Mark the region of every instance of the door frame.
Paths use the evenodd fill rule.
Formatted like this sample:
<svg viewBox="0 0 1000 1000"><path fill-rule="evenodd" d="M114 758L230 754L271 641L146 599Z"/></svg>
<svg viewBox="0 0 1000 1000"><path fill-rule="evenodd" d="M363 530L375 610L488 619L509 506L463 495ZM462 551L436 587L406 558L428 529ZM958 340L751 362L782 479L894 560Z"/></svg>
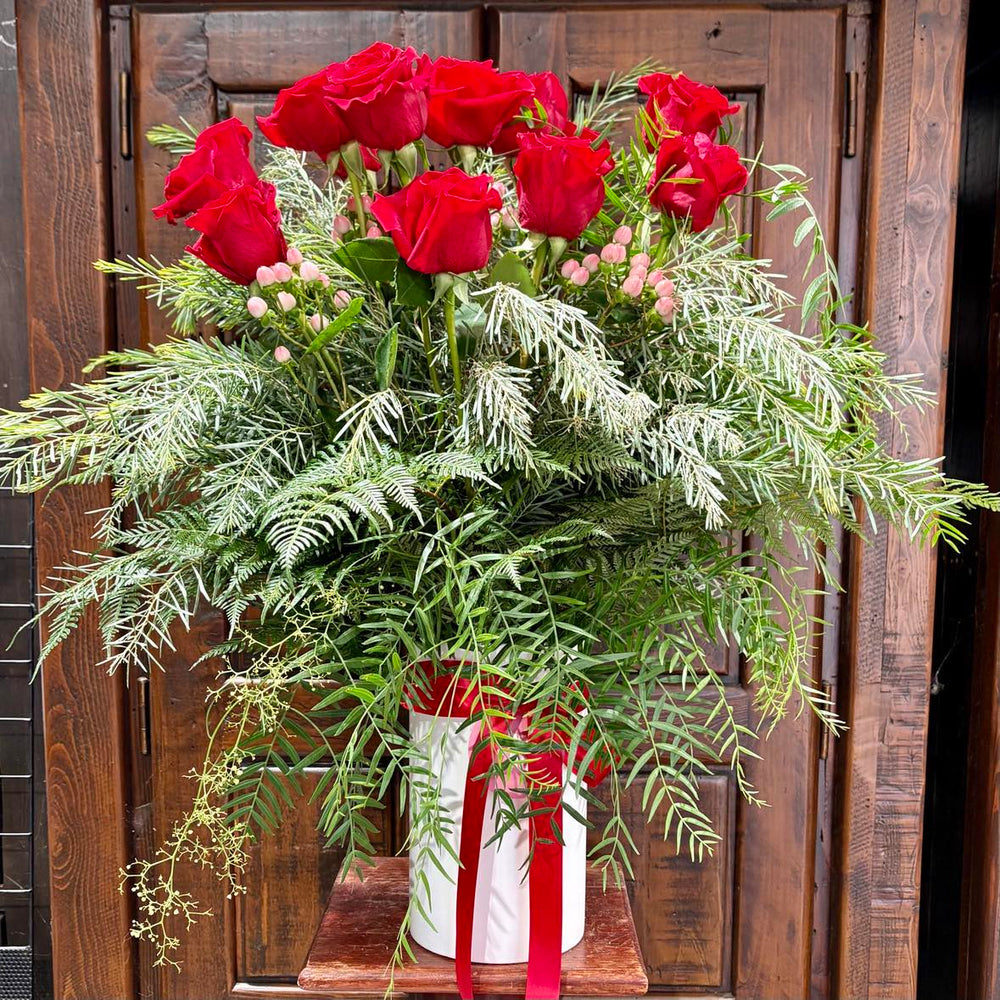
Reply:
<svg viewBox="0 0 1000 1000"><path fill-rule="evenodd" d="M831 976L833 997L910 999L915 995L919 870L935 568L935 554L880 532L869 547L850 551L845 636L837 698L849 730L837 746L832 841L824 847L833 858ZM875 13L873 42L855 38L858 60L869 60L862 110L868 138L853 174L864 195L857 282L860 316L872 324L894 372L924 371L930 388L941 392L947 349L962 86L968 0L786 1L781 6L846 7L848 24ZM108 10L104 0L17 0L17 15L31 375L33 389L70 382L86 360L111 346L115 323L114 288L89 265L112 247ZM48 659L42 679L45 724L55 989L57 998L129 998L137 996L136 969L129 931L129 901L117 892L117 872L130 858L130 707L122 677L109 677L102 666L96 620L92 617ZM89 548L90 511L108 501L107 487L65 490L36 506L37 574L41 584L72 550ZM943 407L912 417L908 443L889 425L883 429L895 452L913 458L940 455L943 438Z"/></svg>

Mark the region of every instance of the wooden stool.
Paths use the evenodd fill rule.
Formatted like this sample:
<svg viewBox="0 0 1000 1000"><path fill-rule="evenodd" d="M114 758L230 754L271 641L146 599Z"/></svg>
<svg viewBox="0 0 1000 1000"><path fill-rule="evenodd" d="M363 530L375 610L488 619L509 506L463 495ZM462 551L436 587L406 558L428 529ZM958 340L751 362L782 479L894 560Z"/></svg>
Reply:
<svg viewBox="0 0 1000 1000"><path fill-rule="evenodd" d="M297 983L302 989L320 993L381 997L390 984L389 966L408 903L408 858L378 857L360 880L355 870L339 877ZM587 873L587 910L584 940L562 956L561 993L566 996L643 996L649 989L625 889L611 886L603 893L601 872L594 867ZM405 960L392 977L395 994L457 994L454 961L434 954L411 942L416 961ZM476 998L492 995L525 995L526 965L472 965Z"/></svg>

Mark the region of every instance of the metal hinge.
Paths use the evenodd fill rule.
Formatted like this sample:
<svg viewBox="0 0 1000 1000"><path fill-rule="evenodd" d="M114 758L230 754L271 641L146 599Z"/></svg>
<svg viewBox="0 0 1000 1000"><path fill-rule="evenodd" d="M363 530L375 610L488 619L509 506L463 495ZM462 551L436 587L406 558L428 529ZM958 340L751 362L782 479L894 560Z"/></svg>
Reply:
<svg viewBox="0 0 1000 1000"><path fill-rule="evenodd" d="M132 158L132 119L131 80L129 71L124 69L119 72L118 81L118 115L119 151L122 158L127 160Z"/></svg>
<svg viewBox="0 0 1000 1000"><path fill-rule="evenodd" d="M138 750L143 755L150 755L150 733L151 713L149 687L149 677L142 676L137 679L137 714Z"/></svg>
<svg viewBox="0 0 1000 1000"><path fill-rule="evenodd" d="M855 69L846 73L845 125L844 156L850 158L856 156L857 136L858 88L858 73Z"/></svg>

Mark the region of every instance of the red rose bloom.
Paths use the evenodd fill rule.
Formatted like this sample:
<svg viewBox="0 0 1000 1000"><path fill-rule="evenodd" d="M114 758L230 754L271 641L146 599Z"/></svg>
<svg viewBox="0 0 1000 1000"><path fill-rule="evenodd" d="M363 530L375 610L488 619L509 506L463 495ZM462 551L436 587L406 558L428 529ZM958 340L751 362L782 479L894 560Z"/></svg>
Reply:
<svg viewBox="0 0 1000 1000"><path fill-rule="evenodd" d="M248 285L254 280L258 267L286 259L287 245L281 229L281 219L275 203L275 189L273 185L258 181L236 187L205 205L187 220L187 225L202 234L194 244L185 248L224 276L239 284Z"/></svg>
<svg viewBox="0 0 1000 1000"><path fill-rule="evenodd" d="M638 84L640 91L649 95L645 110L655 130L654 135L645 137L647 148L653 149L657 140L667 131L686 134L701 132L714 139L723 117L739 112L739 105L731 105L726 97L716 88L690 80L683 74L653 73L640 78Z"/></svg>
<svg viewBox="0 0 1000 1000"><path fill-rule="evenodd" d="M461 274L481 268L486 264L492 244L491 211L499 210L502 204L499 193L492 187L492 177L485 175L470 176L456 166L443 172L427 171L393 195L377 195L370 212L391 237L400 255L412 269L428 274L447 273Z"/></svg>
<svg viewBox="0 0 1000 1000"><path fill-rule="evenodd" d="M585 130L576 136L561 136L549 134L543 129L523 132L518 138L519 151L513 166L519 202L519 219L522 226L531 231L569 240L577 238L600 210L605 200L605 188L603 177L613 166L608 144L604 143L596 151L590 144L594 134Z"/></svg>
<svg viewBox="0 0 1000 1000"><path fill-rule="evenodd" d="M274 145L314 153L324 159L351 140L352 136L338 110L329 103L327 69L301 79L290 87L279 91L272 114L258 117L257 123L265 137Z"/></svg>
<svg viewBox="0 0 1000 1000"><path fill-rule="evenodd" d="M331 64L326 71L330 103L343 118L353 138L363 145L382 150L397 150L419 138L423 134L428 112L429 57L423 55L418 58L414 48L401 49L384 42L375 42L367 48L353 55L344 62Z"/></svg>
<svg viewBox="0 0 1000 1000"><path fill-rule="evenodd" d="M523 105L529 103L536 88L526 74L519 72L499 72L493 68L491 60L481 62L442 57L433 62L431 73L430 96L426 132L431 139L445 147L459 145L488 146L496 139L502 128L516 116Z"/></svg>
<svg viewBox="0 0 1000 1000"><path fill-rule="evenodd" d="M711 225L724 198L741 191L748 181L748 172L740 161L738 152L730 146L715 144L707 134L697 133L692 136L677 136L665 138L659 146L654 172L647 187L651 204L662 212L678 218L690 217L692 230L700 233Z"/></svg>
<svg viewBox="0 0 1000 1000"><path fill-rule="evenodd" d="M234 186L255 181L257 176L247 156L252 134L237 118L233 117L206 128L197 138L194 150L182 157L175 168L168 173L165 182L165 202L152 209L154 216L167 218L172 225L179 219L193 212Z"/></svg>
<svg viewBox="0 0 1000 1000"><path fill-rule="evenodd" d="M546 120L546 128L557 133L568 132L568 97L557 75L550 71L527 75L534 88L534 94L525 101L522 107L529 109L537 122L539 115L536 102L544 109ZM517 151L517 136L529 129L529 124L526 120L516 117L512 121L505 125L491 145L493 152L503 156Z"/></svg>

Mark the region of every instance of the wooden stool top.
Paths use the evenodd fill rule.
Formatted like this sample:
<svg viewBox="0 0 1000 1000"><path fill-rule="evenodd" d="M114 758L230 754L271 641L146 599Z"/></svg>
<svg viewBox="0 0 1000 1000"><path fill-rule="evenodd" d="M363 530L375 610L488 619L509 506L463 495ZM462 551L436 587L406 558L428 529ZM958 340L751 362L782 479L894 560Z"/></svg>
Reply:
<svg viewBox="0 0 1000 1000"><path fill-rule="evenodd" d="M363 881L355 871L340 874L297 984L303 989L316 992L381 996L390 984L389 966L408 903L408 858L378 857L373 867L365 870ZM611 885L603 892L601 872L592 866L587 872L587 908L584 940L562 956L562 993L567 996L582 995L626 996L646 994L648 985L625 888ZM433 954L411 941L416 963L407 959L391 978L395 992L406 994L457 994L454 960ZM526 964L506 965L473 964L473 983L477 995L525 995Z"/></svg>

